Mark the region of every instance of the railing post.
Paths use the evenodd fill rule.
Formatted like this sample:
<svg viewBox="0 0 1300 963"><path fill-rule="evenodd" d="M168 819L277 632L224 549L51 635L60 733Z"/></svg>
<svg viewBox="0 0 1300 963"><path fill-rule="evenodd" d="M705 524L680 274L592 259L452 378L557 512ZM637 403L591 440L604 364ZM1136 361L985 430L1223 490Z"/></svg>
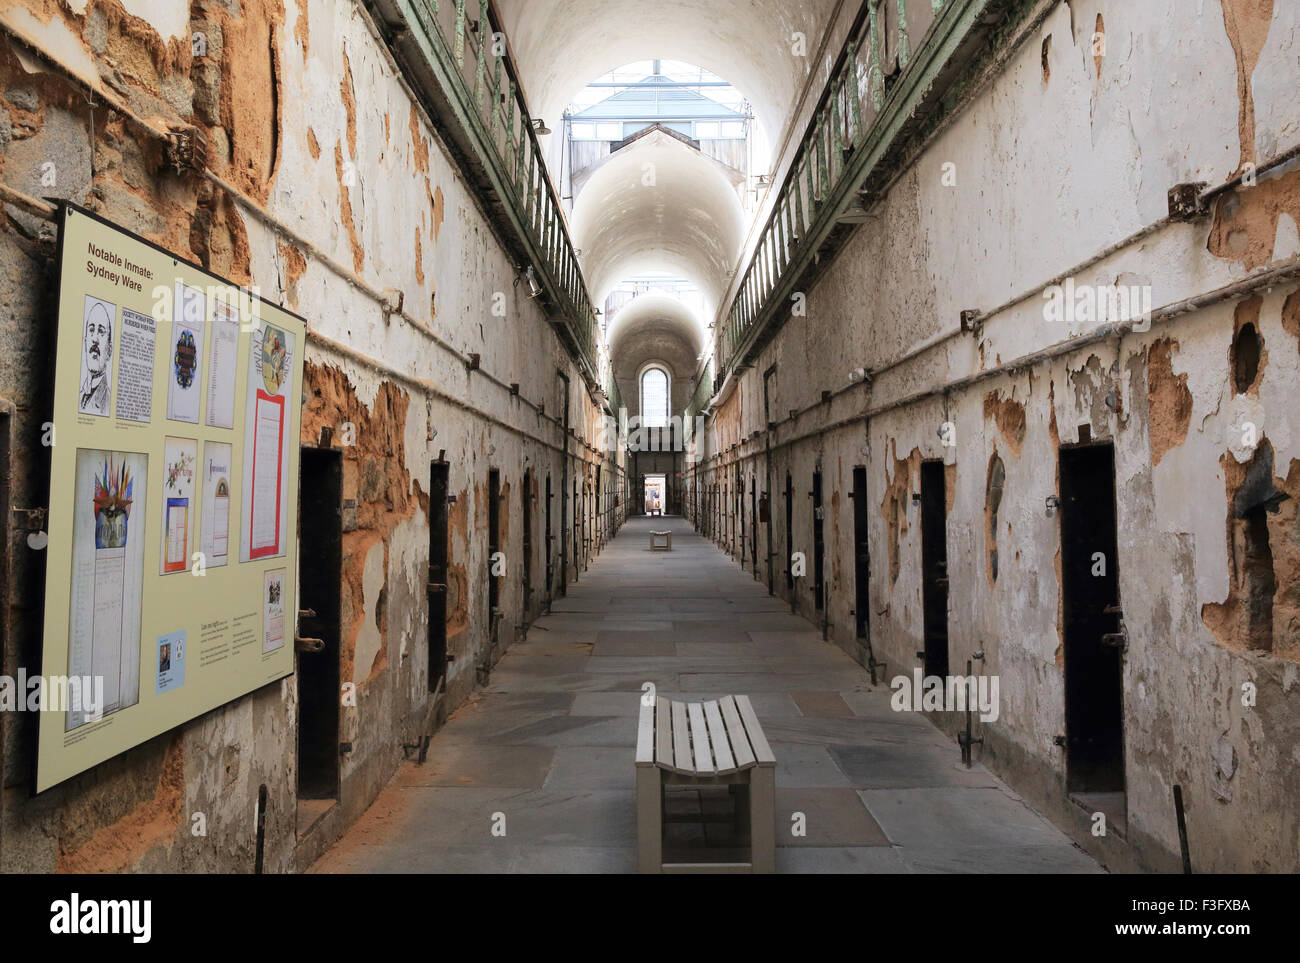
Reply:
<svg viewBox="0 0 1300 963"><path fill-rule="evenodd" d="M458 68L463 68L464 64L466 17L466 0L456 0L456 13L454 43L454 56Z"/></svg>
<svg viewBox="0 0 1300 963"><path fill-rule="evenodd" d="M882 65L883 52L880 39L880 32L878 12L881 0L869 0L870 6L869 37L871 66L869 73L869 90L875 110L879 111L883 105L884 99L884 81Z"/></svg>

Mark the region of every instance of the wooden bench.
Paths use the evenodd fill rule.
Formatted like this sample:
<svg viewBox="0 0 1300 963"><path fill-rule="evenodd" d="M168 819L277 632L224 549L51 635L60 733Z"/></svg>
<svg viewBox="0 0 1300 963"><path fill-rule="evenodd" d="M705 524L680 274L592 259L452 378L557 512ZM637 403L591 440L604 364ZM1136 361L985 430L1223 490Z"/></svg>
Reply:
<svg viewBox="0 0 1300 963"><path fill-rule="evenodd" d="M650 533L650 550L655 551L661 550L672 551L672 546L671 531L656 531L652 530ZM656 539L662 539L662 544L656 544Z"/></svg>
<svg viewBox="0 0 1300 963"><path fill-rule="evenodd" d="M681 872L741 872L770 873L774 871L774 817L775 759L747 696L742 695L698 703L685 703L657 697L652 705L641 704L636 755L636 784L638 823L638 865L642 873ZM715 863L695 862L663 863L664 794L667 786L724 786L742 787L739 797L747 797L750 846L749 862Z"/></svg>

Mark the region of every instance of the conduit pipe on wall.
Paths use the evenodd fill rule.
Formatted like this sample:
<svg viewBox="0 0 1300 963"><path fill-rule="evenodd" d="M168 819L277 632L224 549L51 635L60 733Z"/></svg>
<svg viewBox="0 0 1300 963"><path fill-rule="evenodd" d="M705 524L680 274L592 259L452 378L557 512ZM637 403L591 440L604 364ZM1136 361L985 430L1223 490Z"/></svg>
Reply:
<svg viewBox="0 0 1300 963"><path fill-rule="evenodd" d="M915 392L856 414L842 418L814 430L771 444L773 450L794 444L924 400L966 388L991 378L1031 367L1090 345L1132 333L1140 318L1102 325L1091 331L1013 360L924 390ZM1300 280L1300 255L1211 291L1162 306L1151 313L1152 326L1229 299L1245 297L1259 289ZM756 450L716 464L711 468L719 468L744 458L755 457L760 453Z"/></svg>
<svg viewBox="0 0 1300 963"><path fill-rule="evenodd" d="M890 370L972 330L977 329L989 320L1082 272L1126 248L1179 221L1166 216L1099 250L1087 258L1044 282L1039 283L993 308L982 312L967 320L966 326L938 332L910 347L874 372ZM1254 174L1257 179L1266 177L1300 158L1300 144L1268 159L1256 167ZM833 399L861 385L870 385L872 378L867 378L828 392L828 397L793 411L790 417L772 422L776 424L797 420L807 413L823 406L828 399ZM1243 172L1216 186L1199 193L1198 200L1202 207L1217 196L1242 184L1245 176ZM734 386L732 376L729 371L718 393L709 403L707 411L715 410ZM836 428L855 420L855 415L777 445L778 447Z"/></svg>

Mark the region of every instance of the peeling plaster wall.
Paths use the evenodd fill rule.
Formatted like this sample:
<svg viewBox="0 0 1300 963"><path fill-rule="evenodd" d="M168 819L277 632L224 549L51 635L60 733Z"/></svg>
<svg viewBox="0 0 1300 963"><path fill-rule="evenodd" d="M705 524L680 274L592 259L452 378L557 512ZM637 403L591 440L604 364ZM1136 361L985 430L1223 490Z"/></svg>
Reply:
<svg viewBox="0 0 1300 963"><path fill-rule="evenodd" d="M34 727L26 717L0 719L4 772L0 811L0 871L107 870L252 871L258 787L267 786L265 870L276 873L304 867L365 809L414 745L471 692L547 598L543 491L549 474L554 495L553 593L559 593L561 474L567 449L571 479L594 479L596 464L614 487L618 464L601 450L601 413L539 308L517 284L518 271L355 5L324 0L197 0L188 6L117 0L0 1L0 19L20 26L54 57L157 124L193 123L211 139L211 168L339 266L332 268L200 178L170 169L157 143L101 104L91 115L82 91L57 69L27 70L35 61L0 39L0 180L31 195L68 197L308 318L301 444L315 447L328 426L344 464L341 679L355 685L355 704L342 700L339 740L352 746L341 758L341 799L321 817L299 818L296 805L297 677L255 691L32 799ZM39 436L51 403L47 382L55 274L42 220L5 206L0 231L0 399L14 404L13 505L43 506L49 470ZM454 657L440 704L427 691L429 464L444 452L450 467L448 650ZM45 559L13 528L6 545L12 560L2 671L38 664ZM487 609L488 553L486 487L490 467L501 472L504 617L494 647ZM520 488L526 470L534 481L532 598L523 598ZM386 313L343 275L350 272L373 288L400 291L407 318ZM578 554L582 566L618 523L622 509L592 523ZM478 374L434 342L425 329L481 360ZM56 183L41 184L44 161L55 163ZM206 819L206 837L192 834L196 812ZM574 438L561 437L566 404ZM517 397L482 373L519 386ZM545 405L545 418L520 399ZM499 293L505 317L490 310ZM569 505L571 551L576 509ZM565 397L558 371L574 386Z"/></svg>
<svg viewBox="0 0 1300 963"><path fill-rule="evenodd" d="M900 365L899 356L928 337L957 328L962 309L988 310L1166 215L1167 188L1187 180L1217 183L1300 142L1300 102L1295 98L1300 9L1285 3L1078 0L1056 6L993 83L919 155L808 293L807 317L791 317L712 419L694 487L733 486L736 469L767 491L764 445L771 441L771 533L775 590L813 620L811 474L824 472L829 636L857 658L885 662L884 680L913 669L923 639L919 486L921 460L943 460L947 466L950 664L957 673L976 650L987 654L982 671L1000 676L1001 714L995 723L975 723L983 759L1110 867L1177 870L1179 849L1171 787L1183 786L1193 863L1198 871L1300 871L1300 649L1300 533L1296 511L1300 458L1295 399L1300 396L1300 294L1295 283L1200 309L1157 326L898 407L889 404L1075 337L1092 324L1047 321L1037 296ZM1129 640L1123 673L1128 828L1097 839L1088 812L1066 797L1064 752L1053 740L1065 730L1059 515L1049 510L1060 446L1081 442L1081 425L1091 439L1115 444L1120 594ZM1221 198L1210 218L1168 226L1080 274L1076 284L1151 284L1153 308L1207 292L1299 252L1300 174L1287 172ZM1272 651L1252 649L1241 628L1247 616L1241 536L1231 511L1254 450L1241 441L1248 421L1273 451L1272 485L1291 497L1266 517L1275 574ZM855 638L852 476L854 465L867 465L871 603L869 639ZM1264 342L1259 373L1247 391L1235 389L1229 353L1244 310ZM995 452L1006 472L997 517L998 578L990 579L986 514L990 464ZM786 591L784 491L788 471L793 483L793 549L809 553L808 575ZM695 518L729 548L730 518ZM764 372L773 366L769 415L778 428L764 432ZM848 388L851 368L874 369L874 384ZM1090 38L1101 15L1107 53L1095 59ZM767 526L759 525L759 579L766 580ZM953 734L965 719L936 714L935 723ZM946 421L955 427L955 445L945 448L939 430ZM947 162L956 164L956 186L942 182ZM1046 80L1040 50L1052 35Z"/></svg>

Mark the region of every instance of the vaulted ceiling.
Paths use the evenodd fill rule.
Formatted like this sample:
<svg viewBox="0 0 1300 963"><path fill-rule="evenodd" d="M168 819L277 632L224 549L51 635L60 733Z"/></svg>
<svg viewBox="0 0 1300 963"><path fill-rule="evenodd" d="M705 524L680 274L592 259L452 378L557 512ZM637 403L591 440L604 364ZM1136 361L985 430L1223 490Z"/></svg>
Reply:
<svg viewBox="0 0 1300 963"><path fill-rule="evenodd" d="M532 115L557 130L563 111L581 89L601 75L632 62L656 59L681 61L700 66L733 84L750 101L756 119L774 146L791 119L824 34L843 0L600 0L497 0L496 5ZM670 337L678 347L675 357L698 356L706 327L725 296L744 241L745 219L733 185L717 164L683 143L653 132L608 158L581 188L571 218L572 232L591 293L599 304L623 278L649 271L663 271L686 277L703 290L705 317L690 318L691 336L680 321L681 304L672 310L674 334L662 327L663 304L632 311L643 296L621 310L617 334L611 331L611 356L617 370L626 370L627 352L640 355L657 338ZM634 324L657 325L657 334L638 341L627 328ZM757 158L757 171L769 170L767 158Z"/></svg>

